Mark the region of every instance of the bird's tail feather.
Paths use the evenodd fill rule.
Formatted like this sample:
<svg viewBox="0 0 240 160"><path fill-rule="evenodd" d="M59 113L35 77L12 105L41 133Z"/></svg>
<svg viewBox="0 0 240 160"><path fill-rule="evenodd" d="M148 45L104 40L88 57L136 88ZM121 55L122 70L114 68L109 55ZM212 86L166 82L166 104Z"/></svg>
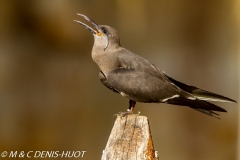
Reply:
<svg viewBox="0 0 240 160"><path fill-rule="evenodd" d="M220 115L210 110L206 110L197 108L192 108L202 113L206 114L215 118L220 119L219 116Z"/></svg>
<svg viewBox="0 0 240 160"><path fill-rule="evenodd" d="M192 94L200 100L210 101L227 102L236 103L236 101L224 96L217 94L204 90L200 89L196 87L185 84L174 79L168 76L167 76L170 81L183 90L187 92Z"/></svg>
<svg viewBox="0 0 240 160"><path fill-rule="evenodd" d="M177 97L179 98L169 99L167 102L167 103L176 105L180 105L187 106L198 111L208 115L219 119L219 114L218 114L213 111L223 112L227 112L226 110L214 104L201 100L197 99L193 100L187 99L183 97Z"/></svg>
<svg viewBox="0 0 240 160"><path fill-rule="evenodd" d="M236 103L236 101L224 96L220 95L207 91L200 89L195 89L192 94L198 98L198 99L208 101L212 101L225 102Z"/></svg>

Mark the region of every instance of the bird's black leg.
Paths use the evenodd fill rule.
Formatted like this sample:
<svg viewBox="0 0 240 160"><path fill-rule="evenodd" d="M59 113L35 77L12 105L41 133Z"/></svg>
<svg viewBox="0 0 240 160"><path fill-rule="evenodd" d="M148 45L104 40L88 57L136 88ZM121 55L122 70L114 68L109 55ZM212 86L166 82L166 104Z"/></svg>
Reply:
<svg viewBox="0 0 240 160"><path fill-rule="evenodd" d="M129 102L129 107L128 111L132 114L135 106L136 104L136 102L130 99Z"/></svg>
<svg viewBox="0 0 240 160"><path fill-rule="evenodd" d="M121 117L125 117L124 116L133 114L134 106L135 108L136 102L135 101L130 99L129 102L129 107L127 111L128 112L120 112L116 115L120 115Z"/></svg>

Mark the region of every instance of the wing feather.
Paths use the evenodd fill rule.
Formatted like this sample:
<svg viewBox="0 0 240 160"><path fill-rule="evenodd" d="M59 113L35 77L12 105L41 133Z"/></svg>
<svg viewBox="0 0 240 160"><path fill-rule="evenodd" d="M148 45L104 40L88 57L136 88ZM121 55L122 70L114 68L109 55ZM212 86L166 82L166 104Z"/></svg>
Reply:
<svg viewBox="0 0 240 160"><path fill-rule="evenodd" d="M172 78L168 76L169 80L171 81L177 86L183 90L194 95L195 96L200 100L212 101L225 102L229 102L234 103L232 102L236 103L236 101L224 96L217 94L201 89L194 86L191 86L183 83Z"/></svg>
<svg viewBox="0 0 240 160"><path fill-rule="evenodd" d="M120 68L114 70L109 73L107 78L110 85L118 91L127 94L133 100L140 102L159 102L164 99L171 97L177 94L180 94L180 91L170 86L171 84L170 82L166 82L165 79L160 76L157 76L158 74L155 76L146 72L139 71L134 69Z"/></svg>

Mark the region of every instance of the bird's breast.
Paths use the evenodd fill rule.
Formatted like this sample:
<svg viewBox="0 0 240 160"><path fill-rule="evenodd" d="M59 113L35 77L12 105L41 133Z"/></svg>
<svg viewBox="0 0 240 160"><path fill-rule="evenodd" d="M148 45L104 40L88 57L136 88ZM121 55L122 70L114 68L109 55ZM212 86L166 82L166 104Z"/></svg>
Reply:
<svg viewBox="0 0 240 160"><path fill-rule="evenodd" d="M109 55L105 53L106 54L100 53L98 53L94 52L93 54L92 52L92 57L93 61L97 64L100 69L104 74L106 76L108 76L109 72L110 72L118 67L119 65L117 57L113 56L114 55Z"/></svg>

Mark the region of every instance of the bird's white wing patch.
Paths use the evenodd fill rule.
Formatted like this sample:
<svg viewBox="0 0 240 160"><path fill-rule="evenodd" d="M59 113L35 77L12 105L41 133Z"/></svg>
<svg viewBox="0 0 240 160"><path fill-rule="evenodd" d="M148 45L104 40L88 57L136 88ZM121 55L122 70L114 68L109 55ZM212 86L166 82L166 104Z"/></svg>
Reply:
<svg viewBox="0 0 240 160"><path fill-rule="evenodd" d="M165 102L169 100L169 99L178 98L180 96L178 95L173 95L173 96L166 98L162 100L161 101L161 102Z"/></svg>
<svg viewBox="0 0 240 160"><path fill-rule="evenodd" d="M187 99L194 100L196 100L196 97L187 97Z"/></svg>

